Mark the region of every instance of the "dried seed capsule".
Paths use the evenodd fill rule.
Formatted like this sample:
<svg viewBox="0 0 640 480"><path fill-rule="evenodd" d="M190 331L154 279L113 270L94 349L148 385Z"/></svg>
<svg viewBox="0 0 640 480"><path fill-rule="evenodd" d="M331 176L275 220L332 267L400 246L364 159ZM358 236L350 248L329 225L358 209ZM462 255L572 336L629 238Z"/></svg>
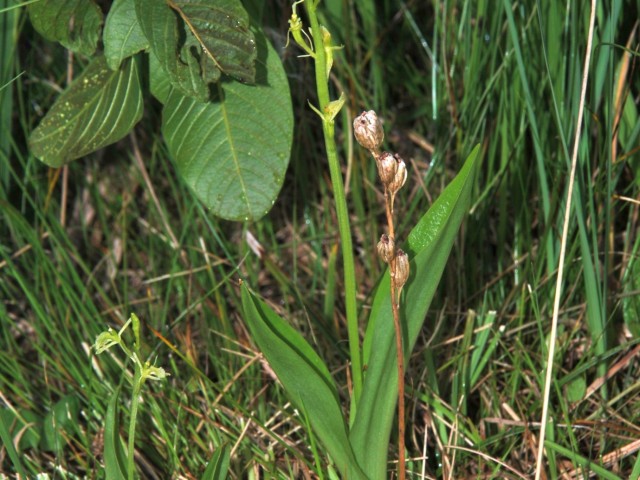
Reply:
<svg viewBox="0 0 640 480"><path fill-rule="evenodd" d="M386 234L383 234L380 240L377 245L377 250L378 254L382 260L386 263L390 262L394 255L395 246L395 242L393 238Z"/></svg>
<svg viewBox="0 0 640 480"><path fill-rule="evenodd" d="M393 195L403 186L406 181L407 177L407 173L406 164L398 154L393 154L396 162L396 170L393 179L386 185L391 194Z"/></svg>
<svg viewBox="0 0 640 480"><path fill-rule="evenodd" d="M398 164L394 155L388 152L384 152L378 156L377 155L376 161L378 169L378 173L381 181L385 188L388 188L389 184L394 181L397 172Z"/></svg>
<svg viewBox="0 0 640 480"><path fill-rule="evenodd" d="M366 112L362 112L358 117L356 117L353 124L355 137L359 144L370 151L375 155L379 150L384 138L384 134L381 123L376 113L372 110Z"/></svg>
<svg viewBox="0 0 640 480"><path fill-rule="evenodd" d="M395 268L393 280L398 291L403 287L407 280L409 276L410 270L409 262L407 254L401 250L398 250L396 254L395 261Z"/></svg>

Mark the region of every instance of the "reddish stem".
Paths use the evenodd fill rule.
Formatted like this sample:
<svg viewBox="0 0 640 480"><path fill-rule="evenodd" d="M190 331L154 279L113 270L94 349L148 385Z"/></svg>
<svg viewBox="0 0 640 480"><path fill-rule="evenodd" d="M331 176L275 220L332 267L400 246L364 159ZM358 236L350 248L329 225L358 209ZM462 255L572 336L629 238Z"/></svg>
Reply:
<svg viewBox="0 0 640 480"><path fill-rule="evenodd" d="M396 284L395 275L396 261L394 252L389 263L390 271L390 289L393 319L396 339L398 383L398 480L405 480L406 471L405 460L405 435L404 372L404 356L402 336L402 329L400 321L399 294L400 292ZM390 195L385 187L385 202L389 236L393 238L395 246L395 237L393 217L393 199L394 195Z"/></svg>

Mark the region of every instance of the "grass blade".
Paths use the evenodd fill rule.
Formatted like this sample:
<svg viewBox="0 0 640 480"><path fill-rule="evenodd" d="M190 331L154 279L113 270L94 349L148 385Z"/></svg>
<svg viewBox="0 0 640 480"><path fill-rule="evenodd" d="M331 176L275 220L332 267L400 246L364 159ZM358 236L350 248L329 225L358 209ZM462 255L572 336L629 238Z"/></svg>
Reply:
<svg viewBox="0 0 640 480"><path fill-rule="evenodd" d="M8 456L16 470L23 478L27 478L24 468L20 459L20 455L17 451L14 445L8 426L5 422L5 416L0 414L0 438Z"/></svg>
<svg viewBox="0 0 640 480"><path fill-rule="evenodd" d="M621 480L621 478L593 461L553 442L547 440L545 443L545 447L570 459L571 463L582 467L587 470L582 472L582 478L589 477L588 473L594 472L599 478L607 480Z"/></svg>
<svg viewBox="0 0 640 480"><path fill-rule="evenodd" d="M216 450L213 455L202 477L202 480L223 480L227 478L227 473L229 468L230 456L230 450L228 445L224 445Z"/></svg>

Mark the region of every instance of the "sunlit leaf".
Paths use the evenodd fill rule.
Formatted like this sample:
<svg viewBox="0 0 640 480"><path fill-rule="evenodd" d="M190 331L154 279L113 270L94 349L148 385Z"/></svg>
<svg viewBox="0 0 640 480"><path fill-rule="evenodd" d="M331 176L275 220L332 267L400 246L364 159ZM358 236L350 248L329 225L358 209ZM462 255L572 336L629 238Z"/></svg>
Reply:
<svg viewBox="0 0 640 480"><path fill-rule="evenodd" d="M58 167L69 161L86 155L119 140L126 135L141 118L143 109L139 75L136 62L130 59L123 63L119 70L113 71L107 65L103 55L95 58L83 72L60 96L35 130L31 133L30 144L32 153L45 163L53 167Z"/></svg>

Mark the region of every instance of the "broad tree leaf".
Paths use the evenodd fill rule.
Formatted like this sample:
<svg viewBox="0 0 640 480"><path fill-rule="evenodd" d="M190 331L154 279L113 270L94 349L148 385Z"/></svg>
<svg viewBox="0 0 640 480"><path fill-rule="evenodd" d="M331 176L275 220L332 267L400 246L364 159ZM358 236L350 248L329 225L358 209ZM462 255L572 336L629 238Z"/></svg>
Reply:
<svg viewBox="0 0 640 480"><path fill-rule="evenodd" d="M168 98L172 88L171 82L168 76L163 69L155 54L151 53L149 56L149 86L151 94L159 101L163 104L165 104Z"/></svg>
<svg viewBox="0 0 640 480"><path fill-rule="evenodd" d="M202 202L217 215L230 220L247 220L260 218L270 209L281 187L289 158L293 132L293 117L288 82L278 55L266 39L259 36L259 50L257 84L252 86L237 82L217 83L215 102L201 103L182 95L174 89L169 95L164 106L162 132L180 173Z"/></svg>
<svg viewBox="0 0 640 480"><path fill-rule="evenodd" d="M207 101L209 95L207 84L201 76L200 71L199 59L194 56L190 48L179 44L180 33L178 15L169 7L165 1L151 0L135 0L135 4L138 21L151 45L151 54L155 55L173 85L181 90L183 94L194 98L201 102Z"/></svg>
<svg viewBox="0 0 640 480"><path fill-rule="evenodd" d="M344 478L354 479L366 479L356 462L348 437L346 424L340 407L338 395L332 378L325 364L301 335L281 318L265 303L253 296L246 286L242 286L242 301L244 317L254 340L268 361L293 403L308 420L314 433L323 444L327 451L342 473Z"/></svg>
<svg viewBox="0 0 640 480"><path fill-rule="evenodd" d="M186 26L189 33L193 35L203 53L201 64L203 72L215 68L223 73L243 82L250 83L255 82L255 71L256 50L255 39L249 28L249 16L239 0L168 0L169 5L179 13Z"/></svg>
<svg viewBox="0 0 640 480"><path fill-rule="evenodd" d="M387 478L386 467L389 439L397 402L397 368L394 331L389 291L389 277L388 271L376 290L363 347L364 363L368 367L350 436L354 451L362 468L369 479L374 480ZM428 309L444 269L460 225L470 205L475 170L480 147L476 146L467 159L461 170L411 232L404 250L410 255L411 275L404 288L401 306L401 318L405 331L405 361L409 357L424 321Z"/></svg>
<svg viewBox="0 0 640 480"><path fill-rule="evenodd" d="M104 53L107 63L111 69L117 70L123 60L141 51L149 48L149 43L138 21L136 13L134 0L115 0L109 11L105 24L103 33Z"/></svg>
<svg viewBox="0 0 640 480"><path fill-rule="evenodd" d="M29 4L28 10L31 21L35 29L48 40L58 42L70 50L89 56L95 52L99 38L103 20L103 15L98 5L92 0L42 0Z"/></svg>
<svg viewBox="0 0 640 480"><path fill-rule="evenodd" d="M53 167L59 167L69 161L79 158L117 141L126 135L141 118L143 110L142 96L137 63L132 59L126 60L118 71L111 71L102 55L94 59L85 70L60 96L30 137L30 146L33 154L45 163Z"/></svg>
<svg viewBox="0 0 640 480"><path fill-rule="evenodd" d="M138 20L151 46L151 50L170 79L172 84L186 95L203 102L209 98L209 85L218 81L222 72L244 82L251 83L255 82L255 70L256 48L254 36L249 29L249 17L238 0L201 0L197 2L182 1L135 0L135 4Z"/></svg>

